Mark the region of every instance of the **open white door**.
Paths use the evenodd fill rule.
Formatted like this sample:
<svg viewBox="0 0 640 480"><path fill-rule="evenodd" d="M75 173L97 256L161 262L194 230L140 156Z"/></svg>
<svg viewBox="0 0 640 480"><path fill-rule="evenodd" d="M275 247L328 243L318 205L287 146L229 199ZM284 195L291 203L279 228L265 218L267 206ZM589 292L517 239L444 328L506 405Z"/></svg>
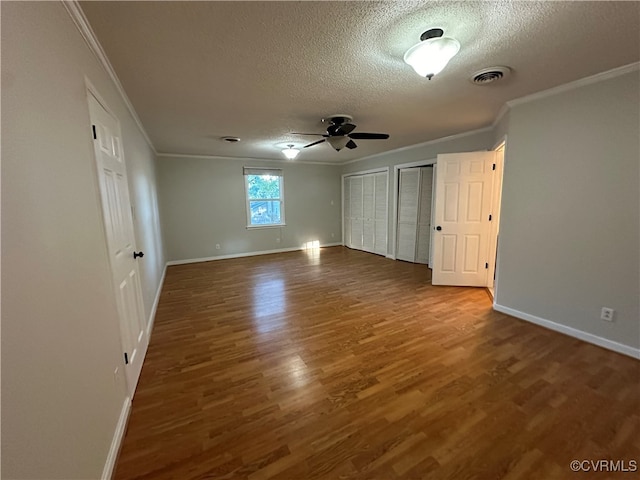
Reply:
<svg viewBox="0 0 640 480"><path fill-rule="evenodd" d="M146 333L137 258L142 257L142 252L135 252L135 240L126 171L123 155L119 122L100 103L94 96L89 94L89 107L94 139L94 147L107 245L118 311L125 373L130 396L133 397L142 366L148 342Z"/></svg>
<svg viewBox="0 0 640 480"><path fill-rule="evenodd" d="M489 151L438 155L436 176L435 205L432 281L433 285L474 286L488 286L488 262L490 227L491 191L493 183L495 152Z"/></svg>

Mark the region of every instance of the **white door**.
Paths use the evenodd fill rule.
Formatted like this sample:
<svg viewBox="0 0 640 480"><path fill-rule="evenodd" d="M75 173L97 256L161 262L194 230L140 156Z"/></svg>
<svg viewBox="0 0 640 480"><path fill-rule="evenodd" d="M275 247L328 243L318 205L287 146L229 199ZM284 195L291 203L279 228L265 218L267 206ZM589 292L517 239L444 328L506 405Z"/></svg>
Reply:
<svg viewBox="0 0 640 480"><path fill-rule="evenodd" d="M417 242L415 263L428 264L429 258L431 231L431 214L432 192L432 179L433 167L420 167L421 178L420 180L419 207L417 225Z"/></svg>
<svg viewBox="0 0 640 480"><path fill-rule="evenodd" d="M125 374L130 395L133 396L142 366L148 342L146 333L139 275L136 256L140 258L135 250L135 240L126 171L123 155L119 123L93 96L89 94L89 107L94 139L94 147L101 198L102 210L110 263L118 310Z"/></svg>
<svg viewBox="0 0 640 480"><path fill-rule="evenodd" d="M414 262L416 254L417 227L420 189L420 168L406 168L399 171L399 191L398 212L397 239L396 258L399 260Z"/></svg>
<svg viewBox="0 0 640 480"><path fill-rule="evenodd" d="M388 190L388 173L384 172L375 174L375 200L374 227L375 243L374 254L387 255L387 239L388 225L387 218L388 204L387 200Z"/></svg>
<svg viewBox="0 0 640 480"><path fill-rule="evenodd" d="M495 152L470 152L464 153L438 155L437 164L434 244L434 262L431 282L435 285L476 286L488 286L488 263L490 222L489 217L495 158Z"/></svg>
<svg viewBox="0 0 640 480"><path fill-rule="evenodd" d="M351 247L357 249L362 249L363 243L363 181L362 176L355 176L350 178L350 199L351 223Z"/></svg>
<svg viewBox="0 0 640 480"><path fill-rule="evenodd" d="M343 184L343 227L344 245L348 247L352 247L351 234L352 230L351 226L351 222L350 187L350 177L344 177Z"/></svg>
<svg viewBox="0 0 640 480"><path fill-rule="evenodd" d="M362 250L373 253L375 249L375 232L374 227L375 205L375 182L374 175L363 175L363 239Z"/></svg>

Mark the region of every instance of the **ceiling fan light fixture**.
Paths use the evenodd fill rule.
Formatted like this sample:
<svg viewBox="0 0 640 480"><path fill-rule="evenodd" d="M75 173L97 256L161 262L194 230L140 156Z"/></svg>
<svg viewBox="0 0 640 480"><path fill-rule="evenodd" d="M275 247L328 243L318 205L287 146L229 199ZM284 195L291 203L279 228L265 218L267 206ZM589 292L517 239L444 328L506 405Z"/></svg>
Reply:
<svg viewBox="0 0 640 480"><path fill-rule="evenodd" d="M441 72L452 58L457 54L460 48L460 44L456 39L449 37L443 37L443 29L432 29L423 33L421 37L421 42L410 48L404 55L404 61L414 69L418 74L431 80L433 76Z"/></svg>
<svg viewBox="0 0 640 480"><path fill-rule="evenodd" d="M288 146L287 144L287 148L283 149L282 152L286 158L290 160L294 160L300 152L300 150L296 148L295 149L293 144L289 144Z"/></svg>
<svg viewBox="0 0 640 480"><path fill-rule="evenodd" d="M346 136L330 136L327 140L332 147L337 151L339 151L344 148L349 141L350 139L349 137L345 135Z"/></svg>

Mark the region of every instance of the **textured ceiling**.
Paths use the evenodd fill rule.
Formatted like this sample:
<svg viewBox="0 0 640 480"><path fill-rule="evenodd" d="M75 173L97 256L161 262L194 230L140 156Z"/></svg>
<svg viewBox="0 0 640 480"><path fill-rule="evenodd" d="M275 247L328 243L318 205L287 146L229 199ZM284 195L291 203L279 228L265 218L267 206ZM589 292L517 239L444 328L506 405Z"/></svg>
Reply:
<svg viewBox="0 0 640 480"><path fill-rule="evenodd" d="M521 1L437 2L306 1L302 2L131 2L93 1L80 3L158 152L223 156L283 159L276 145L289 142L301 146L317 138L293 135L289 132L324 132L321 118L334 113L352 114L358 131L390 133L390 140L360 140L356 150L333 151L326 143L302 151L297 160L339 163L491 125L506 101L630 63L640 59L640 2ZM402 59L405 51L419 40L420 33L436 25L461 42L461 49L441 74L430 81L417 75ZM509 80L485 86L472 85L469 76L483 67L508 65L514 70ZM226 134L241 137L241 143L227 144L219 139Z"/></svg>

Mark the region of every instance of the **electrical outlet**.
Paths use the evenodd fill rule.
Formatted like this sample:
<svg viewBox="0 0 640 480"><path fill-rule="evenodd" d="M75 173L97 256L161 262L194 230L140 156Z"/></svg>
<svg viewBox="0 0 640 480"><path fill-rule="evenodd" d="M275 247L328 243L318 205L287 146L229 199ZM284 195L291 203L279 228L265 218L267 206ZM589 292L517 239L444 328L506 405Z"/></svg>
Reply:
<svg viewBox="0 0 640 480"><path fill-rule="evenodd" d="M218 251L221 247L220 244L216 244L215 247Z"/></svg>
<svg viewBox="0 0 640 480"><path fill-rule="evenodd" d="M276 243L280 243L280 241L281 241L279 237L277 238L276 239Z"/></svg>
<svg viewBox="0 0 640 480"><path fill-rule="evenodd" d="M335 237L335 233L331 233L331 237L334 238Z"/></svg>
<svg viewBox="0 0 640 480"><path fill-rule="evenodd" d="M614 318L614 316L615 310L611 308L606 307L602 307L601 312L601 320L612 322Z"/></svg>

